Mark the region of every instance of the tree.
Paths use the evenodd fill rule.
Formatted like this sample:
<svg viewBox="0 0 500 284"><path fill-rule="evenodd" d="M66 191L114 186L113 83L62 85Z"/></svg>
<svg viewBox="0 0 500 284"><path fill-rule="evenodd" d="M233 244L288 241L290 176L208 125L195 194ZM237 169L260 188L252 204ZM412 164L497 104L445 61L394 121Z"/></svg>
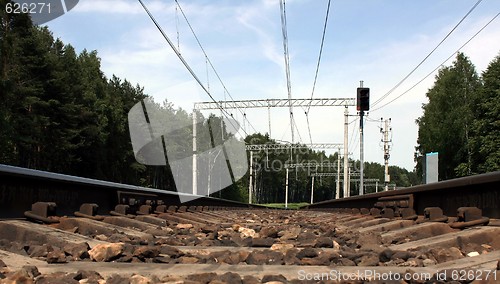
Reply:
<svg viewBox="0 0 500 284"><path fill-rule="evenodd" d="M469 175L473 173L473 151L471 141L471 130L473 118L473 111L477 104L477 95L480 85L480 81L474 66L463 53L458 53L452 66L442 68L436 78L435 84L427 93L428 103L423 105L424 115L416 120L419 127L417 144L417 150L420 156L424 155L429 152L439 152L439 179L450 179L459 176ZM420 161L416 168L421 172L422 166Z"/></svg>
<svg viewBox="0 0 500 284"><path fill-rule="evenodd" d="M486 71L482 74L483 84L479 91L480 103L477 105L475 113L475 121L473 128L474 137L473 142L474 148L477 152L476 161L476 170L479 172L488 172L500 170L500 83L500 54L490 63Z"/></svg>

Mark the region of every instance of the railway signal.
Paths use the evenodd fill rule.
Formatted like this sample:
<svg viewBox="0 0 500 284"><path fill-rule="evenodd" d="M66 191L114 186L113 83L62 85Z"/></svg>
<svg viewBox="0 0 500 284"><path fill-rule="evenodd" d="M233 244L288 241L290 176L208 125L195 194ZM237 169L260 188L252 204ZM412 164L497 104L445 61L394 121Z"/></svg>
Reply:
<svg viewBox="0 0 500 284"><path fill-rule="evenodd" d="M368 88L361 87L357 88L357 110L360 111L369 111L369 101L370 89Z"/></svg>
<svg viewBox="0 0 500 284"><path fill-rule="evenodd" d="M357 88L357 110L359 111L360 119L360 171L361 175L360 180L360 188L359 195L363 195L363 188L364 179L363 181L364 161L364 150L363 121L364 112L369 110L369 93L370 89L363 87L363 81L360 81L360 87Z"/></svg>

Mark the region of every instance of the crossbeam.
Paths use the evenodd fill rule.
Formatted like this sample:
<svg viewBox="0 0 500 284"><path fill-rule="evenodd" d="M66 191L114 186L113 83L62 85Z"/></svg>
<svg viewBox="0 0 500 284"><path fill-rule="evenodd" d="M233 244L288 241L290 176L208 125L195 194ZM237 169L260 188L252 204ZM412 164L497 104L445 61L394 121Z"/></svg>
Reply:
<svg viewBox="0 0 500 284"><path fill-rule="evenodd" d="M211 102L198 102L194 103L194 109L197 110L223 109L254 108L289 107L302 107L335 106L356 106L356 98L314 98L312 99L270 99L248 100L227 101Z"/></svg>
<svg viewBox="0 0 500 284"><path fill-rule="evenodd" d="M364 179L364 181L369 182L379 182L379 179ZM350 182L360 181L360 179L349 179ZM343 180L339 180L342 182L343 182Z"/></svg>
<svg viewBox="0 0 500 284"><path fill-rule="evenodd" d="M322 163L311 162L307 163L303 163L289 164L285 164L284 168L312 168L316 167L320 168L325 167L337 167L337 163Z"/></svg>
<svg viewBox="0 0 500 284"><path fill-rule="evenodd" d="M313 173L309 176L322 177L337 176L337 173L333 172L329 172L331 173ZM360 174L358 173L351 173L350 176L360 176ZM341 181L343 181L342 179Z"/></svg>
<svg viewBox="0 0 500 284"><path fill-rule="evenodd" d="M275 150L307 148L314 149L334 149L343 148L343 144L339 143L324 143L302 144L283 144L275 143L277 144L268 143L266 144L252 144L246 145L246 150L252 151L269 150Z"/></svg>

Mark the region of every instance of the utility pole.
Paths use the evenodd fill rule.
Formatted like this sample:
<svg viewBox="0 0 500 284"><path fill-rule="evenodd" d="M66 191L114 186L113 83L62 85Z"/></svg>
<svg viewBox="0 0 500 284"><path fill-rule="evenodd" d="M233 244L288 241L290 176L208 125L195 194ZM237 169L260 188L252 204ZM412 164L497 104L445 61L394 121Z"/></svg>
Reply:
<svg viewBox="0 0 500 284"><path fill-rule="evenodd" d="M380 131L383 133L383 137L382 141L384 144L384 151L385 171L385 176L384 180L385 184L384 191L387 191L390 180L389 169L390 147L389 143L393 141L389 138L389 134L392 129L390 126L391 119L389 118L384 121L384 127L383 131L381 127Z"/></svg>
<svg viewBox="0 0 500 284"><path fill-rule="evenodd" d="M253 187L252 189L253 183L252 185L253 173L253 151L250 151L250 163L249 185L249 199L248 203L251 204L252 204L252 193Z"/></svg>
<svg viewBox="0 0 500 284"><path fill-rule="evenodd" d="M289 168L286 168L286 177L285 194L285 208L288 208L288 193L289 181L288 176L289 178Z"/></svg>
<svg viewBox="0 0 500 284"><path fill-rule="evenodd" d="M269 133L269 137L273 137L271 135L271 110L270 112L271 107L269 105L268 107L268 121Z"/></svg>
<svg viewBox="0 0 500 284"><path fill-rule="evenodd" d="M315 176L312 176L312 180L311 191L311 199L310 204L313 204L313 198L314 188Z"/></svg>
<svg viewBox="0 0 500 284"><path fill-rule="evenodd" d="M337 172L336 189L336 194L335 199L339 199L340 197L340 160L340 146L338 149L337 155L338 153L337 166Z"/></svg>
<svg viewBox="0 0 500 284"><path fill-rule="evenodd" d="M348 108L349 107L345 106L344 116L345 120L344 125L344 172L343 193L343 198L349 197L348 186L349 182L348 163L348 124L349 126L348 117Z"/></svg>
<svg viewBox="0 0 500 284"><path fill-rule="evenodd" d="M197 116L196 118L197 113L196 109L194 109L192 114L193 128L193 135L192 140L193 138L193 143L192 170L192 193L193 195L197 195L197 144L196 146L197 141L196 137L197 135L197 131L196 127L197 123Z"/></svg>

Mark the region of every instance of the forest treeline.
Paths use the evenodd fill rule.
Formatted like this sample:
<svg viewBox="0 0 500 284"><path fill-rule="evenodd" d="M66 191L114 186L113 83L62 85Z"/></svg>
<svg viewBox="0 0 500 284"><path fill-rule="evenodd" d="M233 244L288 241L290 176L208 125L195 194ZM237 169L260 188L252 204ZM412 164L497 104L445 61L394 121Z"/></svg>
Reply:
<svg viewBox="0 0 500 284"><path fill-rule="evenodd" d="M128 81L114 76L107 78L101 70L100 59L95 51L84 50L78 54L70 44L65 44L59 39L55 39L47 28L35 26L26 14L8 14L1 10L0 49L0 163L28 168L97 179L169 190L177 189L169 166L151 166L138 163L134 155L129 131L128 114L134 105L145 100L152 100L139 85L134 86ZM174 109L174 105L166 101L155 105L161 112L162 116L172 123L178 121L185 125L191 125L191 115L181 109ZM169 146L189 149L188 154L192 153L191 135L192 129L187 127L182 133L170 134L187 136L168 140ZM198 113L201 126L199 130L198 148L202 151L207 149L210 138L208 120ZM220 197L238 200L243 200L237 188L233 186L218 193ZM211 133L216 137L222 137L221 130L228 134L223 128L214 128ZM215 125L220 125L220 119L210 116L210 121Z"/></svg>
<svg viewBox="0 0 500 284"><path fill-rule="evenodd" d="M435 79L434 85L427 93L428 103L423 105L423 115L415 121L419 125L418 139L416 148L417 173L422 174L422 156L431 152L439 152L439 179L444 180L464 176L500 170L500 55L493 59L485 71L479 76L473 64L465 54L458 53L452 65L441 68Z"/></svg>
<svg viewBox="0 0 500 284"><path fill-rule="evenodd" d="M72 46L54 38L48 28L34 26L28 16L23 14L7 14L2 10L1 21L0 101L0 162L5 164L133 184L140 178L139 174L144 172L143 167L135 162L130 148L127 121L127 112L137 102L146 97L141 87L132 85L127 81L114 76L108 79L100 69L100 61L96 51L83 51L77 54Z"/></svg>
<svg viewBox="0 0 500 284"><path fill-rule="evenodd" d="M290 156L290 149L267 151L263 150L254 152L254 187L253 201L259 203L283 203L285 199L286 173L285 164L318 164L320 167L311 167L305 166L289 169L289 202L310 202L313 173L337 173L338 165L338 153L327 154L323 151L315 151L305 147L293 150ZM314 202L336 198L337 175L332 176L315 178L314 191ZM371 182L365 184L365 193L371 193L383 190L384 184L384 166L375 162L364 162L364 178L378 179L379 183ZM389 166L389 172L391 179L391 184L395 184L397 188L406 187L422 183L416 173L397 166ZM247 136L245 140L246 144L278 144L266 134L257 133ZM356 180L350 182L350 196L359 195L359 177L351 177ZM349 159L349 167L352 172L359 172L359 160ZM249 179L245 177L238 183L241 188L248 188ZM343 197L343 183L340 181L340 197ZM341 165L340 174L340 179L343 179L343 169Z"/></svg>

